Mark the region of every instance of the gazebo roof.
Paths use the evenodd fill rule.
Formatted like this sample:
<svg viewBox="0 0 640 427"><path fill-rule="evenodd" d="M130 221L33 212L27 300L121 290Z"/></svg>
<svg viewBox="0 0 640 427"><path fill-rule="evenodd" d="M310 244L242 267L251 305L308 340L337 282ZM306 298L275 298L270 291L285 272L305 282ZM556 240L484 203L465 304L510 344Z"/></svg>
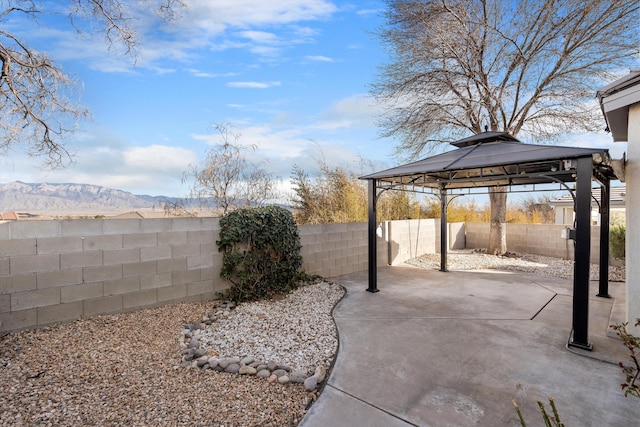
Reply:
<svg viewBox="0 0 640 427"><path fill-rule="evenodd" d="M607 149L566 147L560 146L525 144L506 132L484 132L452 143L457 149L410 163L364 176L360 179L374 179L391 186L405 186L454 189L459 188L488 187L557 182L575 182L575 159L592 156L595 169L606 178L615 178Z"/></svg>
<svg viewBox="0 0 640 427"><path fill-rule="evenodd" d="M568 233L574 241L574 285L571 341L567 344L583 349L591 350L592 346L588 339L591 226L591 202L593 178L600 182L602 195L601 208L603 223L600 235L600 263L599 296L608 297L608 258L609 239L607 230L609 225L609 197L610 181L615 176L608 150L555 146L524 144L508 133L500 132L485 132L452 143L459 149L362 177L368 181L368 252L369 292L377 292L377 266L378 262L376 200L383 191L391 189L402 189L416 191L423 189L439 190L441 207L440 236L441 271L447 271L447 192L452 189L487 188L503 187L511 190L510 186L543 183L559 183L571 191L575 201L575 228ZM565 182L575 182L575 189L569 189Z"/></svg>

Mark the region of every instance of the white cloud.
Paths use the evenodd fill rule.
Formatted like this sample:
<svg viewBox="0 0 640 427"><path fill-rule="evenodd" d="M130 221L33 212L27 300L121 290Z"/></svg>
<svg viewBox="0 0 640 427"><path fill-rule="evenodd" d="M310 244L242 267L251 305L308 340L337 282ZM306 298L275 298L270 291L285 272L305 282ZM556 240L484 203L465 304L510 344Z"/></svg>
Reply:
<svg viewBox="0 0 640 427"><path fill-rule="evenodd" d="M376 118L382 113L383 107L375 102L371 96L364 94L356 94L349 97L343 98L332 104L328 111L322 115L322 119L316 127L326 129L355 128L374 128Z"/></svg>
<svg viewBox="0 0 640 427"><path fill-rule="evenodd" d="M228 82L227 85L228 87L239 88L246 88L263 89L275 86L280 86L281 82L277 81L267 82L254 82L250 81L242 82Z"/></svg>
<svg viewBox="0 0 640 427"><path fill-rule="evenodd" d="M183 13L182 25L188 28L197 28L204 29L211 33L218 33L223 29L230 26L237 27L245 27L295 23L301 21L316 20L326 18L337 11L337 7L329 1L319 0L220 0L213 1L207 0L191 0L188 7Z"/></svg>
<svg viewBox="0 0 640 427"><path fill-rule="evenodd" d="M0 157L0 182L8 182L18 180L26 182L77 183L92 184L129 191L135 194L143 194L173 196L185 196L188 192L187 186L182 183L182 175L188 168L189 164L195 164L198 160L197 154L189 149L158 144L142 147L126 146L127 142L100 128L79 135L70 148L76 152L76 161L65 168L51 171L41 168L41 159L29 157L20 152L12 152L10 157Z"/></svg>
<svg viewBox="0 0 640 427"><path fill-rule="evenodd" d="M362 16L373 15L380 15L383 11L383 9L361 9L356 12L357 14Z"/></svg>
<svg viewBox="0 0 640 427"><path fill-rule="evenodd" d="M258 31L252 30L254 31L242 31L237 33L240 37L248 39L252 42L256 43L267 44L279 44L280 40L278 36L273 33L269 32L262 31Z"/></svg>
<svg viewBox="0 0 640 427"><path fill-rule="evenodd" d="M345 167L357 173L364 171L371 172L368 168L369 164L363 160L366 156L356 151L349 137L341 134L338 138L332 139L312 126L296 125L275 126L267 124L249 124L233 129L236 133L240 134L239 143L244 146L254 146L256 150L249 150L245 152L246 158L255 163L264 162L265 168L279 178L285 178L290 176L294 165L310 173L317 172L322 161L330 166L336 166ZM220 144L221 140L218 134L190 134L192 138L210 145ZM376 166L380 165L379 161Z"/></svg>
<svg viewBox="0 0 640 427"><path fill-rule="evenodd" d="M46 25L31 27L31 21L23 21L15 30L25 33L28 40L37 40L44 45L57 61L74 60L83 60L90 68L104 72L137 72L143 67L158 73L167 73L176 71L171 65L167 65L167 59L183 63L193 62L198 50L240 48L261 56L275 57L290 45L310 42L317 32L313 28L303 27L300 23L327 19L339 10L332 2L325 0L190 0L185 8L178 11L178 18L168 23L163 22L147 8L127 4L138 38L141 42L137 49L138 56L134 58L123 54L123 46L116 44L111 47L89 22L78 18L77 23L84 32L79 32L70 26L62 30ZM268 30L277 27L277 32Z"/></svg>
<svg viewBox="0 0 640 427"><path fill-rule="evenodd" d="M309 55L304 58L310 61L317 62L334 62L334 59L326 56L318 55Z"/></svg>
<svg viewBox="0 0 640 427"><path fill-rule="evenodd" d="M197 162L197 156L193 151L180 147L175 147L163 145L151 145L144 147L130 147L123 152L123 159L126 168L130 168L136 170L151 172L160 172L171 173L175 171L185 171L189 164Z"/></svg>
<svg viewBox="0 0 640 427"><path fill-rule="evenodd" d="M231 77L236 75L237 74L232 72L224 73L214 73L208 72L193 68L188 68L190 69L185 70L195 77L210 78Z"/></svg>

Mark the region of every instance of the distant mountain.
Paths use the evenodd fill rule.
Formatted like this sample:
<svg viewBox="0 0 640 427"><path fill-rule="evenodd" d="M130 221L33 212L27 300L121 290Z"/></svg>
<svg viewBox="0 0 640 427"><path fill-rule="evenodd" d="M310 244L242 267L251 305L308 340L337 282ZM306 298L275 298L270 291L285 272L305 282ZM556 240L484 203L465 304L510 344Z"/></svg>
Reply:
<svg viewBox="0 0 640 427"><path fill-rule="evenodd" d="M137 195L124 191L95 185L70 183L60 184L38 183L27 183L16 181L0 185L0 212L14 211L19 212L36 212L44 214L67 211L89 212L114 211L124 211L149 208L155 208L162 210L165 203L176 203L180 199L160 196Z"/></svg>

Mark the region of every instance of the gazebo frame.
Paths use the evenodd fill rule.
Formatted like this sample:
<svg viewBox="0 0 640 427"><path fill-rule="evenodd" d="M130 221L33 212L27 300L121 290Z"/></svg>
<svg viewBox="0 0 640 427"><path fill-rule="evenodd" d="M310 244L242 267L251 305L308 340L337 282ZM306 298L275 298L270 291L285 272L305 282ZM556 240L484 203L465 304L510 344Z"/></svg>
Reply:
<svg viewBox="0 0 640 427"><path fill-rule="evenodd" d="M610 180L616 178L607 149L593 149L544 145L524 144L506 132L485 132L452 143L457 149L411 163L361 177L368 182L368 292L379 292L377 285L377 269L376 206L379 195L388 190L400 190L427 193L439 196L441 203L441 271L447 272L448 237L447 232L447 204L454 191L466 191L470 193L479 189L500 188L508 192L514 192L522 186L533 186L544 184L557 184L571 193L574 199L575 228L567 230L569 236L575 243L574 254L572 334L569 345L588 350L593 349L588 337L592 180L600 185L601 197L600 210L601 214L599 296L608 298L609 216ZM568 183L575 183L574 188L569 187Z"/></svg>

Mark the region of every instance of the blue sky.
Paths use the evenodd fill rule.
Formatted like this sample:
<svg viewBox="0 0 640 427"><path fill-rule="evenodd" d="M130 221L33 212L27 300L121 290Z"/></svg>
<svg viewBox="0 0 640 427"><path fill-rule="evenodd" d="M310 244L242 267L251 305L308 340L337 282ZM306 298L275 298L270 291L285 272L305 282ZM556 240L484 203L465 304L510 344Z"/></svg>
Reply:
<svg viewBox="0 0 640 427"><path fill-rule="evenodd" d="M45 16L35 30L14 22L14 31L25 31L25 37L35 48L47 51L66 72L84 84L81 101L93 114L66 143L76 154L76 162L62 170L50 171L42 168L42 160L29 158L17 147L0 159L0 181L89 183L148 195L187 196L190 183L182 183L182 174L193 164L202 160L207 149L221 140L212 127L219 123L228 123L241 135L240 143L258 147L248 154L255 161L266 161L266 168L282 181L285 190L294 164L308 171L316 170L320 158L330 165L347 167L358 173L390 167L398 163L391 155L396 141L379 137L376 118L382 110L367 95L377 69L387 58L373 33L382 22L383 1L373 0L191 0L189 8L181 11L181 19L166 27L142 14L138 26L141 42L137 64L132 65L130 59L108 49L103 37L78 34L63 15ZM614 157L620 157L627 145L611 143L611 136L602 134L573 135L565 145L608 147Z"/></svg>

